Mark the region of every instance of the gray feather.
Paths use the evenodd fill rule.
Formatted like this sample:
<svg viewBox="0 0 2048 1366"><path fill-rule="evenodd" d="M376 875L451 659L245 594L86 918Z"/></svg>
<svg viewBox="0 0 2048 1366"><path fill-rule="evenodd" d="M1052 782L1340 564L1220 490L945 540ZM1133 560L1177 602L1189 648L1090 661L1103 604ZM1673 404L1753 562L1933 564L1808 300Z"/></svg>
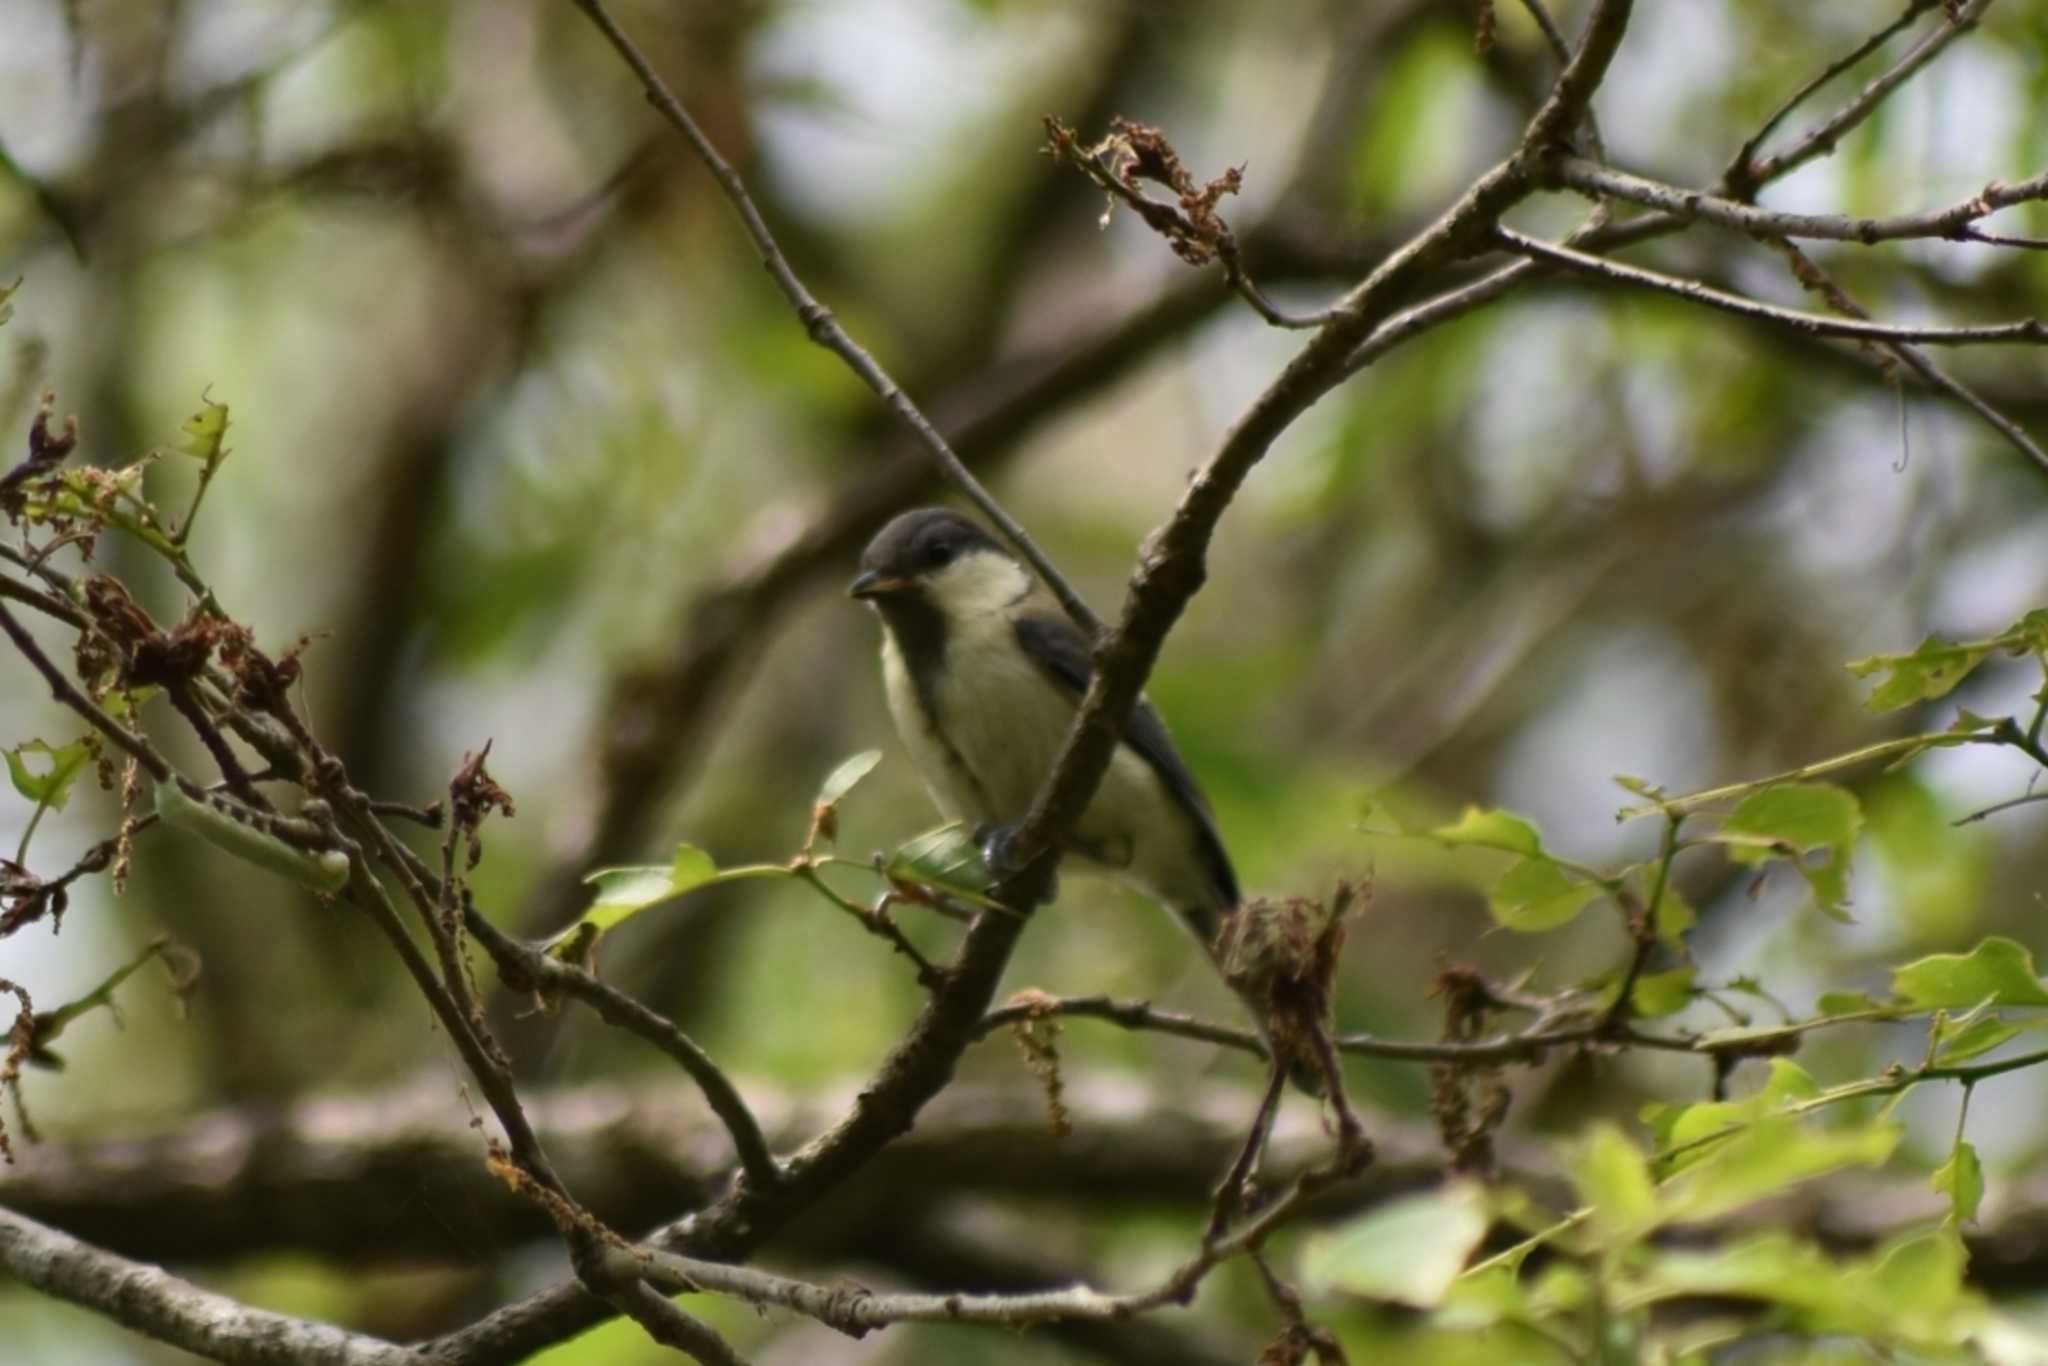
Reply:
<svg viewBox="0 0 2048 1366"><path fill-rule="evenodd" d="M1189 816L1196 829L1198 852L1213 886L1215 905L1207 907L1178 907L1184 916L1199 915L1210 923L1195 926L1198 932L1211 937L1222 914L1238 904L1240 887L1216 829L1205 797L1174 746L1162 720L1148 702L1140 698L1126 726L1123 741L1152 768L1175 803ZM1018 639L1025 653L1079 702L1092 677L1092 658L1084 637L1066 618L1047 612L1031 611L1013 619Z"/></svg>

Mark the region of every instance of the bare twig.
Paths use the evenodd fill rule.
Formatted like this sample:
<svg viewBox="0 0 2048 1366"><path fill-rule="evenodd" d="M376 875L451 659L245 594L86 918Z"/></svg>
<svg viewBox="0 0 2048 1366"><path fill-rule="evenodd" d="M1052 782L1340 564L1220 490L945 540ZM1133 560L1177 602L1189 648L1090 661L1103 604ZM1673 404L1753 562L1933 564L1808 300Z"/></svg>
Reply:
<svg viewBox="0 0 2048 1366"><path fill-rule="evenodd" d="M685 1311L641 1280L629 1276L610 1296L611 1302L641 1325L653 1340L682 1352L703 1366L747 1366L746 1360L713 1328Z"/></svg>
<svg viewBox="0 0 2048 1366"><path fill-rule="evenodd" d="M1893 91L1940 55L1948 45L1973 29L1994 0L1971 0L1958 17L1943 22L1833 114L1798 139L1789 149L1757 163L1737 168L1740 173L1730 175L1729 188L1740 198L1752 197L1756 187L1779 178L1811 160L1831 153L1845 134L1865 121Z"/></svg>
<svg viewBox="0 0 2048 1366"><path fill-rule="evenodd" d="M1910 0L1899 17L1829 65L1791 95L1772 112L1739 150L1724 173L1724 182L1732 186L1753 184L1756 174L1752 167L1760 147L1786 118L1822 88L1861 62L1943 0Z"/></svg>
<svg viewBox="0 0 2048 1366"><path fill-rule="evenodd" d="M1972 225L1964 228L1958 235L1964 240L1982 244L2011 247L2028 250L2048 250L2048 238L2014 235L1988 231Z"/></svg>
<svg viewBox="0 0 2048 1366"><path fill-rule="evenodd" d="M1943 208L1884 218L1861 218L1837 214L1811 214L1774 210L1608 168L1585 158L1565 156L1548 164L1558 183L1589 196L1620 199L1689 220L1706 222L1759 236L1849 241L1865 244L1925 238L1963 239L1976 221L2002 209L2048 197L2048 171L2012 184L1992 182L1976 195Z"/></svg>
<svg viewBox="0 0 2048 1366"><path fill-rule="evenodd" d="M1078 626L1092 636L1100 633L1103 624L1027 533L967 469L939 431L871 355L854 340L794 272L738 174L667 87L662 78L598 0L574 0L639 78L649 101L685 137L708 168L737 213L771 277L797 313L811 339L835 354L906 424L948 477L1025 557Z"/></svg>
<svg viewBox="0 0 2048 1366"><path fill-rule="evenodd" d="M781 1168L770 1151L756 1119L728 1077L700 1047L669 1020L585 971L508 937L474 908L466 908L465 924L471 934L518 989L571 996L591 1007L608 1023L628 1030L667 1053L702 1090L707 1103L726 1127L744 1172L754 1184L770 1189L781 1182Z"/></svg>
<svg viewBox="0 0 2048 1366"><path fill-rule="evenodd" d="M611 1254L622 1264L637 1260L639 1273L652 1283L680 1292L709 1291L733 1295L755 1304L790 1308L854 1336L898 1322L982 1323L1012 1327L1074 1319L1119 1319L1169 1305L1188 1303L1211 1271L1229 1259L1259 1248L1273 1231L1291 1219L1309 1198L1351 1173L1343 1165L1306 1172L1281 1196L1235 1232L1205 1241L1195 1253L1150 1289L1121 1295L1105 1294L1083 1285L1064 1290L1010 1294L880 1294L857 1290L831 1289L768 1272L643 1248Z"/></svg>
<svg viewBox="0 0 2048 1366"><path fill-rule="evenodd" d="M1721 310L1815 335L1879 342L1947 345L2048 343L2048 323L2033 318L1993 324L1950 326L1919 326L1877 323L1780 307L1730 293L1694 281L1619 262L1532 237L1505 227L1496 227L1494 236L1503 246L1517 253L1610 281L1652 289Z"/></svg>

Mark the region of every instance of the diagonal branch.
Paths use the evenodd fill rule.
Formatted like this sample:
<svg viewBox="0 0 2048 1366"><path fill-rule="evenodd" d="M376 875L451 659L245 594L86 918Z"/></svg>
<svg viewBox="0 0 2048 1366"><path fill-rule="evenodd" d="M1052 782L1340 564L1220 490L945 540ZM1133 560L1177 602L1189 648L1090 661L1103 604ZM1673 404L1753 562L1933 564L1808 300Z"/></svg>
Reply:
<svg viewBox="0 0 2048 1366"><path fill-rule="evenodd" d="M962 463L944 437L869 352L859 345L798 278L738 175L599 0L574 0L640 79L649 102L686 137L719 184L746 229L771 277L796 311L811 339L840 357L909 428L949 478L987 516L1030 563L1078 626L1091 636L1099 634L1103 624L1030 537Z"/></svg>
<svg viewBox="0 0 2048 1366"><path fill-rule="evenodd" d="M1201 582L1203 549L1246 475L1294 419L1345 377L1347 357L1373 329L1411 298L1435 269L1484 248L1500 214L1534 190L1536 162L1576 127L1616 52L1632 9L1632 0L1599 0L1585 38L1511 156L1482 177L1451 210L1385 261L1340 303L1339 311L1240 420L1144 555L1118 628L1098 648L1098 669L1060 758L1017 838L1020 852L1037 855L999 890L1009 905L1029 908L1045 898L1058 856L1058 837L1080 814L1105 771L1118 736L1167 632ZM1010 911L980 914L910 1030L841 1122L787 1162L784 1183L771 1191L745 1185L659 1236L659 1246L715 1260L736 1260L909 1128L922 1106L949 1081L957 1059L974 1037L1026 919ZM428 1348L431 1360L448 1363L503 1359L559 1339L604 1316L605 1305L579 1289L563 1286L506 1308ZM1260 1239L1295 1203L1284 1197L1236 1237ZM633 62L631 46L602 16L598 0L577 0ZM643 82L653 74L637 59Z"/></svg>
<svg viewBox="0 0 2048 1366"><path fill-rule="evenodd" d="M1942 53L1948 45L1974 29L1994 0L1972 0L1957 18L1946 18L1888 69L1866 85L1852 100L1798 139L1789 149L1758 162L1740 161L1726 174L1727 185L1738 197L1749 198L1761 184L1780 178L1811 160L1830 154L1844 135L1865 121L1893 92Z"/></svg>
<svg viewBox="0 0 2048 1366"><path fill-rule="evenodd" d="M1830 64L1780 104L1737 152L1724 176L1724 181L1731 185L1746 183L1755 173L1750 169L1762 145L1779 126L1811 96L1875 52L1943 0L1908 0L1906 7L1894 21Z"/></svg>
<svg viewBox="0 0 2048 1366"><path fill-rule="evenodd" d="M674 1023L589 973L507 936L474 908L466 907L465 926L497 964L501 973L538 992L569 994L592 1008L605 1022L629 1030L669 1055L695 1081L713 1112L727 1128L743 1171L755 1184L770 1188L781 1181L781 1172L756 1119L729 1078L706 1053Z"/></svg>
<svg viewBox="0 0 2048 1366"><path fill-rule="evenodd" d="M1148 539L1116 629L1096 647L1096 668L1081 710L1047 782L1017 834L1013 847L1029 862L1021 874L1005 880L1000 897L1014 905L1036 905L1048 893L1059 856L1059 838L1079 817L1100 784L1125 722L1171 628L1202 582L1208 541L1247 475L1298 416L1352 372L1348 360L1357 346L1411 297L1437 268L1482 249L1502 213L1533 192L1536 162L1577 126L1618 47L1632 9L1632 0L1601 0L1589 22L1586 38L1510 156L1483 175L1449 211L1381 264L1337 306L1335 315L1231 428L1218 452L1195 478L1168 523Z"/></svg>

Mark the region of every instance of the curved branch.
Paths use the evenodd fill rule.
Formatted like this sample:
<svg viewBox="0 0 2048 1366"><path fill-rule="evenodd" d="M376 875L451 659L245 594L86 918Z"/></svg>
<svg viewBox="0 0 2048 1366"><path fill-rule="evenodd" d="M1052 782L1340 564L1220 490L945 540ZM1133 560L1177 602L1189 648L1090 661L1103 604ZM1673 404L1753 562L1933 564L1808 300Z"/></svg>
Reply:
<svg viewBox="0 0 2048 1366"><path fill-rule="evenodd" d="M731 1081L704 1050L671 1021L585 971L510 938L473 908L466 908L465 926L507 977L536 992L567 994L590 1006L604 1021L632 1032L670 1056L697 1085L711 1109L727 1129L743 1171L755 1183L772 1188L783 1176L755 1117Z"/></svg>

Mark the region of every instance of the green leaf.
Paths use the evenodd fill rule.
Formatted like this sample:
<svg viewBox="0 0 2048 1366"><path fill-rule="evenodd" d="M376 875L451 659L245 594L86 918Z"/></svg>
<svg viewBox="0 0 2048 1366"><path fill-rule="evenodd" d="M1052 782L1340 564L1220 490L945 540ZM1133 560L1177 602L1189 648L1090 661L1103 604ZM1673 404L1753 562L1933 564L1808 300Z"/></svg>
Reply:
<svg viewBox="0 0 2048 1366"><path fill-rule="evenodd" d="M3 752L14 788L28 800L57 811L65 809L74 782L84 771L96 751L96 744L89 736L61 747L53 747L43 740L30 740ZM50 766L39 773L29 765L28 758L31 753L47 757Z"/></svg>
<svg viewBox="0 0 2048 1366"><path fill-rule="evenodd" d="M1840 1271L1816 1245L1775 1229L1704 1251L1680 1250L1655 1251L1640 1280L1641 1294L1648 1299L1706 1296L1762 1300L1769 1303L1790 1303L1807 1308L1825 1308L1839 1299Z"/></svg>
<svg viewBox="0 0 2048 1366"><path fill-rule="evenodd" d="M1843 1285L1863 1314L1865 1333L1910 1343L1959 1346L1982 1322L1982 1302L1965 1285L1964 1276L1968 1259L1954 1226L1945 1224L1940 1229L1903 1236L1852 1268Z"/></svg>
<svg viewBox="0 0 2048 1366"><path fill-rule="evenodd" d="M1697 923L1697 913L1681 892L1668 880L1653 912L1652 925L1659 941L1674 948L1682 946L1684 937Z"/></svg>
<svg viewBox="0 0 2048 1366"><path fill-rule="evenodd" d="M1517 860L1488 892L1489 909L1496 921L1507 928L1528 934L1554 929L1572 921L1600 892L1596 884L1574 880L1548 858L1538 856Z"/></svg>
<svg viewBox="0 0 2048 1366"><path fill-rule="evenodd" d="M1301 1277L1317 1291L1336 1290L1428 1310L1441 1303L1492 1223L1486 1194L1478 1184L1460 1180L1427 1192L1391 1200L1337 1230L1313 1234L1305 1240L1300 1259Z"/></svg>
<svg viewBox="0 0 2048 1366"><path fill-rule="evenodd" d="M834 807L879 764L884 753L879 749L870 749L851 756L836 766L824 781L814 801L816 807Z"/></svg>
<svg viewBox="0 0 2048 1366"><path fill-rule="evenodd" d="M1936 1032L1937 1050L1934 1061L1939 1065L1950 1065L1968 1060L1994 1049L2020 1034L2020 1028L1995 1015L1985 1014L1962 1020L1944 1020Z"/></svg>
<svg viewBox="0 0 2048 1366"><path fill-rule="evenodd" d="M549 952L582 957L598 937L646 908L672 900L719 878L719 869L709 854L688 843L678 845L674 859L668 866L629 866L600 869L588 874L583 881L597 889L589 910L580 920L550 941Z"/></svg>
<svg viewBox="0 0 2048 1366"><path fill-rule="evenodd" d="M1811 885L1820 909L1838 919L1848 919L1842 908L1846 900L1849 861L1862 815L1854 795L1830 783L1781 784L1763 789L1745 798L1709 839L1727 846L1730 856L1740 864L1757 865L1775 857L1787 857ZM1825 850L1827 861L1816 865L1803 856Z"/></svg>
<svg viewBox="0 0 2048 1366"><path fill-rule="evenodd" d="M1761 790L1744 799L1727 818L1720 831L1710 838L1730 845L1730 855L1740 862L1754 864L1779 854L1783 846L1801 853L1844 848L1852 842L1862 821L1857 801L1851 793L1831 784L1783 784Z"/></svg>
<svg viewBox="0 0 2048 1366"><path fill-rule="evenodd" d="M1614 783L1630 793L1655 803L1663 802L1668 796L1663 788L1640 777L1627 774L1618 774L1611 777Z"/></svg>
<svg viewBox="0 0 2048 1366"><path fill-rule="evenodd" d="M1984 1191L1984 1179L1980 1159L1973 1145L1966 1140L1958 1140L1947 1161L1933 1173L1932 1186L1937 1193L1947 1194L1951 1201L1950 1219L1957 1225L1975 1222Z"/></svg>
<svg viewBox="0 0 2048 1366"><path fill-rule="evenodd" d="M1692 998L1696 969L1689 965L1667 971L1642 975L1636 980L1631 995L1631 1003L1636 1013L1642 1016L1653 1018L1675 1014L1689 1004Z"/></svg>
<svg viewBox="0 0 2048 1366"><path fill-rule="evenodd" d="M1878 714L1947 695L1993 652L1992 642L1950 643L1930 634L1912 653L1900 655L1880 655L1849 662L1845 667L1859 679L1884 674L1864 703L1867 709Z"/></svg>
<svg viewBox="0 0 2048 1366"><path fill-rule="evenodd" d="M925 887L978 902L993 883L983 860L981 851L966 823L955 821L923 833L897 849L884 864L883 873L892 882Z"/></svg>
<svg viewBox="0 0 2048 1366"><path fill-rule="evenodd" d="M1524 855L1540 855L1542 851L1541 835L1536 826L1525 818L1509 811L1468 806L1457 822L1439 827L1430 832L1432 836L1449 844L1491 848Z"/></svg>
<svg viewBox="0 0 2048 1366"><path fill-rule="evenodd" d="M1502 1322L1529 1317L1531 1311L1528 1293L1516 1268L1496 1263L1457 1277L1444 1296L1434 1321L1447 1329L1467 1331L1486 1328Z"/></svg>
<svg viewBox="0 0 2048 1366"><path fill-rule="evenodd" d="M1777 1308L1779 1325L1794 1332L1853 1336L1877 1345L1939 1350L1941 1360L1955 1360L1943 1350L1961 1346L1983 1323L1983 1304L1962 1280L1967 1257L1952 1229L1909 1234L1865 1258L1836 1261L1811 1242L1775 1230L1708 1250L1659 1249L1641 1261L1616 1292L1618 1298L1641 1304L1667 1299L1707 1297L1757 1301Z"/></svg>
<svg viewBox="0 0 2048 1366"><path fill-rule="evenodd" d="M1689 1150L1671 1159L1673 1171L1703 1161L1714 1149L1705 1142L1723 1134L1732 1137L1738 1127L1818 1096L1821 1089L1809 1073L1790 1058L1771 1058L1769 1074L1763 1086L1751 1095L1732 1101L1705 1101L1685 1106L1653 1105L1644 1107L1644 1118L1652 1127L1661 1148L1688 1146ZM1756 1038L1777 1032L1782 1026L1753 1026L1714 1032L1707 1037L1718 1042L1725 1034Z"/></svg>
<svg viewBox="0 0 2048 1366"><path fill-rule="evenodd" d="M1918 1006L1969 1009L1982 1005L2048 1006L2048 990L2036 972L2030 950L2008 938L1993 935L1966 954L1935 954L1902 966L1893 973L1893 993Z"/></svg>
<svg viewBox="0 0 2048 1366"><path fill-rule="evenodd" d="M211 400L209 390L202 393L200 409L182 423L178 450L200 461L209 471L217 467L226 454L224 441L229 422L228 405Z"/></svg>
<svg viewBox="0 0 2048 1366"><path fill-rule="evenodd" d="M1846 666L1856 676L1884 675L1864 705L1873 712L1883 712L1947 695L1994 652L2048 652L2048 609L2035 609L1996 636L1986 639L1952 643L1930 635L1910 654L1875 656L1851 662Z"/></svg>
<svg viewBox="0 0 2048 1366"><path fill-rule="evenodd" d="M1591 1208L1594 1225L1605 1246L1633 1242L1657 1223L1657 1194L1646 1157L1617 1126L1610 1123L1596 1124L1585 1142L1568 1159L1568 1171L1581 1203Z"/></svg>
<svg viewBox="0 0 2048 1366"><path fill-rule="evenodd" d="M1673 1217L1689 1221L1709 1220L1742 1208L1806 1180L1850 1166L1877 1166L1888 1160L1902 1136L1897 1126L1879 1123L1825 1130L1791 1116L1777 1115L1754 1120L1724 1141L1709 1148L1705 1157L1674 1176L1664 1192L1666 1209Z"/></svg>
<svg viewBox="0 0 2048 1366"><path fill-rule="evenodd" d="M1859 991L1830 991L1821 993L1816 1002L1816 1013L1821 1016L1834 1016L1861 1013L1882 1008L1881 1003L1867 993Z"/></svg>

